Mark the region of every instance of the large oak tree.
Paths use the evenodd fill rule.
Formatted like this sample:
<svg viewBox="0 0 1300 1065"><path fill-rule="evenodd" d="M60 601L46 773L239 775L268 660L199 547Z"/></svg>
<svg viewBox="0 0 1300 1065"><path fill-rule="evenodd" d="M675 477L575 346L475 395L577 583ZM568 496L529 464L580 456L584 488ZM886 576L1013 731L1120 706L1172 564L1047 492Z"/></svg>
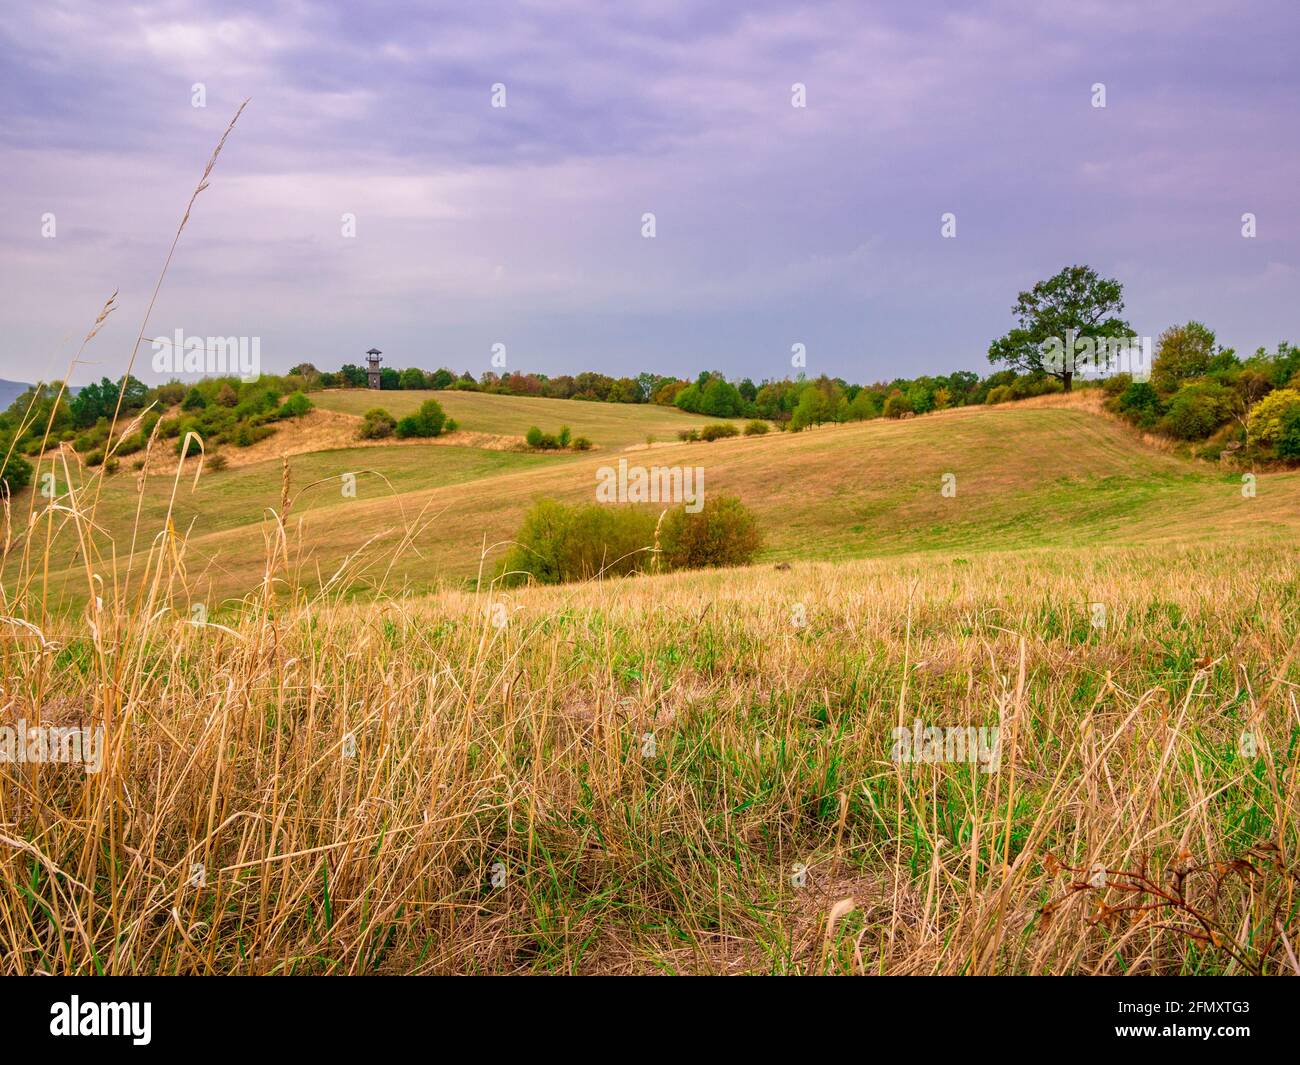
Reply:
<svg viewBox="0 0 1300 1065"><path fill-rule="evenodd" d="M1066 391L1070 391L1074 372L1095 365L1096 348L1087 341L1120 339L1132 335L1132 328L1119 315L1123 311L1122 286L1118 280L1101 278L1096 271L1086 266L1069 266L1025 292L1021 292L1012 310L1018 321L1018 326L990 345L988 355L990 363L1001 363L1020 372L1045 372L1061 380ZM1073 360L1054 357L1060 345L1070 345L1072 337L1077 345Z"/></svg>

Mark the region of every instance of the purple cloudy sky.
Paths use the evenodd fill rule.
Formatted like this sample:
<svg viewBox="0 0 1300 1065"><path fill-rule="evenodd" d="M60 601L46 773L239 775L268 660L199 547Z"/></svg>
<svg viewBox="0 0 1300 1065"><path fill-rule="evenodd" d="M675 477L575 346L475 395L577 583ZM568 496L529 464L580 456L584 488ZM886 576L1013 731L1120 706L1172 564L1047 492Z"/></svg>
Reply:
<svg viewBox="0 0 1300 1065"><path fill-rule="evenodd" d="M0 40L0 377L61 377L79 340L113 288L122 304L72 380L122 373L174 228L208 154L242 98L252 98L183 237L147 334L260 336L267 371L305 359L331 368L377 345L391 364L486 371L493 343L506 343L510 368L554 373L719 370L756 379L788 373L791 344L806 343L809 369L862 381L986 366L987 342L1007 329L1016 292L1069 263L1086 262L1125 282L1130 320L1142 335L1195 316L1241 351L1300 337L1300 74L1297 0L934 4L589 2L516 4L87 2L5 3ZM942 213L957 214L957 239L940 238ZM1258 216L1258 238L1241 238L1242 213ZM642 212L657 215L656 239L641 238ZM807 108L790 106L794 82L807 84ZM207 107L191 107L192 83L206 84ZM341 236L342 213L357 215L356 238ZM1093 83L1105 83L1107 108L1091 107ZM57 236L41 237L44 213L56 215ZM490 106L496 82L506 85L506 108ZM142 348L137 376L154 380Z"/></svg>

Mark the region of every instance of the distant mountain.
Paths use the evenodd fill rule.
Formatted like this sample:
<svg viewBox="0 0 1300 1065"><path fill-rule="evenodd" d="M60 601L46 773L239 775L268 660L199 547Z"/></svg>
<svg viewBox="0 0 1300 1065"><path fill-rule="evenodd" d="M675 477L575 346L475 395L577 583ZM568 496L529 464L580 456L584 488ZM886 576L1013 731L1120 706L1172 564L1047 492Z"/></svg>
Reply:
<svg viewBox="0 0 1300 1065"><path fill-rule="evenodd" d="M0 379L0 410L7 408L18 396L32 386L30 384Z"/></svg>

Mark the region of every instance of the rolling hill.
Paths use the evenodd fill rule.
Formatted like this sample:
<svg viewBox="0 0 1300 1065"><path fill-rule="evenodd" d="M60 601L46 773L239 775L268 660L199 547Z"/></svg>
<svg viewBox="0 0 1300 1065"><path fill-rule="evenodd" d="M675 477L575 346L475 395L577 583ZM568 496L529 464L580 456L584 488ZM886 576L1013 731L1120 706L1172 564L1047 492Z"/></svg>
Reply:
<svg viewBox="0 0 1300 1065"><path fill-rule="evenodd" d="M397 418L414 412L426 399L435 398L447 414L465 428L478 432L522 438L530 426L536 425L544 431L554 432L562 425L569 425L574 436L586 436L597 446L614 448L644 443L649 435L659 441L676 440L677 431L716 421L741 421L689 414L664 406L622 404L486 394L466 391L377 391L362 389L313 392L313 399L320 408L360 416L373 407L381 407Z"/></svg>
<svg viewBox="0 0 1300 1065"><path fill-rule="evenodd" d="M702 466L706 492L736 495L756 512L767 541L763 557L770 560L867 558L925 552L952 554L1041 548L1074 552L1163 541L1218 541L1254 537L1285 539L1300 527L1300 473L1261 474L1254 499L1241 493L1241 475L1142 446L1128 430L1079 401L951 410L908 421L881 420L707 443L675 443L582 455L529 454L440 444L335 449L290 459L291 536L298 564L320 581L354 553L359 560L350 579L362 591L378 573L394 586L430 589L493 571L504 543L514 534L531 503L547 496L574 503L593 501L597 469L625 458L633 464ZM173 496L173 477L150 477L141 494L135 477L123 471L107 480L96 518L123 551L139 513L142 545L162 527L170 505L174 529L186 535L187 559L212 599L245 593L262 573L267 515L281 508L282 470L279 460L204 474L191 489L189 462ZM495 428L516 426L545 404L562 403L569 425L585 424L609 443L636 439L648 424L667 424L679 415L643 408L465 394L455 396ZM73 540L65 534L54 557L72 562ZM412 548L390 563L387 549L405 538ZM74 599L85 574L72 571L66 586ZM343 494L343 474L356 474L356 494ZM939 490L946 474L953 475L951 496Z"/></svg>

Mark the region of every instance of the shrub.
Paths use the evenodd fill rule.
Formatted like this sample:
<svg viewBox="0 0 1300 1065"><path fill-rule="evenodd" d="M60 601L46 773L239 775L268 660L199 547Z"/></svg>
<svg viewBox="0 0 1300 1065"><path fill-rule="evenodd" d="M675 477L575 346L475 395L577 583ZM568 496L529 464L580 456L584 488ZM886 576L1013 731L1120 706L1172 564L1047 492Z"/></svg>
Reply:
<svg viewBox="0 0 1300 1065"><path fill-rule="evenodd" d="M1133 381L1116 400L1117 410L1131 421L1143 428L1152 428L1161 412L1161 403L1158 391L1148 382Z"/></svg>
<svg viewBox="0 0 1300 1065"><path fill-rule="evenodd" d="M904 413L914 413L913 402L900 392L896 392L887 397L884 406L883 413L886 418L900 418Z"/></svg>
<svg viewBox="0 0 1300 1065"><path fill-rule="evenodd" d="M15 452L10 455L10 447L8 442L0 439L0 484L7 492L12 492L29 484L33 473L33 467L20 455Z"/></svg>
<svg viewBox="0 0 1300 1065"><path fill-rule="evenodd" d="M361 439L383 439L392 435L396 427L396 422L392 415L383 408L373 408L364 415L358 435Z"/></svg>
<svg viewBox="0 0 1300 1065"><path fill-rule="evenodd" d="M1007 385L999 385L990 389L986 398L986 404L991 405L1007 402L1012 399L1011 388Z"/></svg>
<svg viewBox="0 0 1300 1065"><path fill-rule="evenodd" d="M1045 374L1028 374L1019 377L1009 385L1010 398L1016 400L1028 398L1051 393L1059 393L1064 391L1064 385L1059 379Z"/></svg>
<svg viewBox="0 0 1300 1065"><path fill-rule="evenodd" d="M748 436L768 434L769 430L767 422L760 420L751 420L744 426L744 435Z"/></svg>
<svg viewBox="0 0 1300 1065"><path fill-rule="evenodd" d="M562 426L558 434L545 433L536 426L531 426L525 435L525 442L531 448L537 450L557 450L569 448L572 444L569 426ZM585 441L586 446L576 450L586 450L590 448L590 441Z"/></svg>
<svg viewBox="0 0 1300 1065"><path fill-rule="evenodd" d="M1282 418L1282 431L1278 439L1276 448L1278 456L1289 461L1300 460L1300 405L1292 407Z"/></svg>
<svg viewBox="0 0 1300 1065"><path fill-rule="evenodd" d="M206 465L210 471L220 471L225 469L228 465L228 460L226 455L222 453L215 453L208 458Z"/></svg>
<svg viewBox="0 0 1300 1065"><path fill-rule="evenodd" d="M574 439L571 446L574 451L588 451L593 447L592 442L583 435Z"/></svg>
<svg viewBox="0 0 1300 1065"><path fill-rule="evenodd" d="M677 434L679 440L687 442L692 442L700 440L700 430L696 428L679 430Z"/></svg>
<svg viewBox="0 0 1300 1065"><path fill-rule="evenodd" d="M234 432L233 441L237 447L246 448L268 437L274 433L274 429L269 426L244 423Z"/></svg>
<svg viewBox="0 0 1300 1065"><path fill-rule="evenodd" d="M1106 396L1114 398L1123 393L1133 382L1132 374L1120 373L1107 378L1102 385L1103 391Z"/></svg>
<svg viewBox="0 0 1300 1065"><path fill-rule="evenodd" d="M531 426L525 434L525 441L529 447L539 450L553 450L559 447L558 439L554 435L543 433L538 426Z"/></svg>
<svg viewBox="0 0 1300 1065"><path fill-rule="evenodd" d="M259 416L274 413L279 403L279 395L273 390L268 388L255 391L237 405L234 409L234 415L239 420L255 419Z"/></svg>
<svg viewBox="0 0 1300 1065"><path fill-rule="evenodd" d="M1247 421L1247 428L1251 434L1251 441L1263 447L1272 447L1282 454L1281 444L1288 431L1288 427L1300 412L1300 389L1279 389L1268 394L1251 408L1251 416ZM1289 454L1283 458L1292 458Z"/></svg>
<svg viewBox="0 0 1300 1065"><path fill-rule="evenodd" d="M1232 392L1218 383L1206 381L1182 386L1170 401L1162 426L1169 435L1185 440L1197 440L1206 438L1232 415Z"/></svg>
<svg viewBox="0 0 1300 1065"><path fill-rule="evenodd" d="M700 439L709 442L719 439L738 436L739 432L736 426L730 423L711 423L704 426L700 431Z"/></svg>
<svg viewBox="0 0 1300 1065"><path fill-rule="evenodd" d="M302 417L314 408L312 401L302 391L296 391L289 395L275 413L278 418L293 418Z"/></svg>
<svg viewBox="0 0 1300 1065"><path fill-rule="evenodd" d="M207 406L207 399L197 387L191 387L185 396L181 405L183 410L188 411L192 411L202 409Z"/></svg>
<svg viewBox="0 0 1300 1065"><path fill-rule="evenodd" d="M592 504L569 506L550 500L540 500L527 514L503 565L506 583L518 583L531 579L547 585L597 576L623 575L647 569L651 558L656 517L651 511L625 506Z"/></svg>
<svg viewBox="0 0 1300 1065"><path fill-rule="evenodd" d="M406 416L398 421L396 427L396 435L400 438L428 438L440 436L446 424L446 418L440 404L435 400L430 399L424 402L415 414Z"/></svg>
<svg viewBox="0 0 1300 1065"><path fill-rule="evenodd" d="M671 569L687 569L718 566L746 565L752 560L763 543L754 515L735 496L709 497L697 513L688 513L684 507L673 508L664 518L660 534L660 544L664 563Z"/></svg>

